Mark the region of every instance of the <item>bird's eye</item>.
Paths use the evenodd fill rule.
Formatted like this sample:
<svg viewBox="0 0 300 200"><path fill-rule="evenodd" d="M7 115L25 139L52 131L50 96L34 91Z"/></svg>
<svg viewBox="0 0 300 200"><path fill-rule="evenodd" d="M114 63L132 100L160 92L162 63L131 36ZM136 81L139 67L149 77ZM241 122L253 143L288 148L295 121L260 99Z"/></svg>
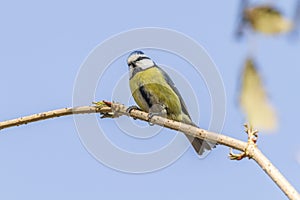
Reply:
<svg viewBox="0 0 300 200"><path fill-rule="evenodd" d="M151 59L149 57L143 56L144 57L140 57L135 60L135 62L140 61L146 59Z"/></svg>
<svg viewBox="0 0 300 200"><path fill-rule="evenodd" d="M130 67L131 65L134 69L135 65L136 67L135 62L131 62L127 65Z"/></svg>

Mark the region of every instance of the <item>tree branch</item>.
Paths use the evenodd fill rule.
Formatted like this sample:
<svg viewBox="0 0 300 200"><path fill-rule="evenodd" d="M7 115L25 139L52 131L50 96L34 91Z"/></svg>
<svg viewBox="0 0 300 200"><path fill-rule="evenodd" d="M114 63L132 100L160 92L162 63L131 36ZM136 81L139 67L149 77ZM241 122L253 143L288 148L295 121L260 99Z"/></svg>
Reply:
<svg viewBox="0 0 300 200"><path fill-rule="evenodd" d="M255 143L248 139L248 143L220 134L212 132L179 122L168 119L158 116L153 116L149 121L148 113L137 110L131 110L129 114L128 114L126 106L116 103L112 103L103 101L94 106L86 106L71 108L65 108L23 117L11 120L0 122L0 130L11 127L51 118L69 115L78 114L101 113L105 117L118 117L122 115L128 115L134 118L149 122L175 130L181 131L188 135L230 147L242 151L241 158L246 157L250 158L256 161L257 163L269 176L285 194L289 199L296 200L300 200L300 196L293 186L291 185L279 171L263 154L257 147ZM249 135L247 136L251 139Z"/></svg>

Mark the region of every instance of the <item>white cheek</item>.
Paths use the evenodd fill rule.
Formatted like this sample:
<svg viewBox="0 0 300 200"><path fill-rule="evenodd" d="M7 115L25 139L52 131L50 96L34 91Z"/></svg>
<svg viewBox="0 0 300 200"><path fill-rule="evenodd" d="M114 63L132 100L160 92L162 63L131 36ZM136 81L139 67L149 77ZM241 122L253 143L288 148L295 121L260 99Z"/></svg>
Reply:
<svg viewBox="0 0 300 200"><path fill-rule="evenodd" d="M146 59L136 62L136 65L141 68L144 69L146 69L153 66L154 64L155 63L151 60L149 59Z"/></svg>

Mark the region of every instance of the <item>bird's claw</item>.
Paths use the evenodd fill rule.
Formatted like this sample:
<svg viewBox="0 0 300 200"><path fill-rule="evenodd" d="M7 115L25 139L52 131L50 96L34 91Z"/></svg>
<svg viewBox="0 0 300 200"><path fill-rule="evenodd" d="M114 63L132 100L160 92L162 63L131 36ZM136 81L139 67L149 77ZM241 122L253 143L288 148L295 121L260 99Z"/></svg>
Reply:
<svg viewBox="0 0 300 200"><path fill-rule="evenodd" d="M129 106L126 110L126 112L129 116L131 114L129 113L133 110L137 110L142 111L140 108L134 105L133 106ZM135 120L137 119L133 117L134 121Z"/></svg>
<svg viewBox="0 0 300 200"><path fill-rule="evenodd" d="M141 111L142 110L138 107L134 105L133 106L129 106L126 110L126 113L131 114L129 113L133 110L137 110Z"/></svg>
<svg viewBox="0 0 300 200"><path fill-rule="evenodd" d="M154 116L158 116L167 118L167 114L166 107L165 105L158 104L154 104L149 110L148 118L148 122L150 126L153 126L154 124L150 122L151 120Z"/></svg>
<svg viewBox="0 0 300 200"><path fill-rule="evenodd" d="M160 116L160 113L149 113L148 116L148 124L151 126L155 125L151 122L150 122L153 117L156 116Z"/></svg>

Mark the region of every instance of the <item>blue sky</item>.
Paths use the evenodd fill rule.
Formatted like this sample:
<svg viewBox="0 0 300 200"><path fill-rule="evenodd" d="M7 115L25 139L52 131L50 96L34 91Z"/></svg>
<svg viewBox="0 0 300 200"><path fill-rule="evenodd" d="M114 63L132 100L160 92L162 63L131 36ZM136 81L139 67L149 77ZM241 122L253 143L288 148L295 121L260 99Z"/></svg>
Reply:
<svg viewBox="0 0 300 200"><path fill-rule="evenodd" d="M238 1L221 2L213 1L186 1L182 3L155 0L150 2L135 1L127 2L108 1L104 2L90 1L81 2L67 1L53 1L49 2L33 1L18 1L2 2L0 8L1 35L0 40L1 69L0 87L2 94L0 105L1 114L0 121L49 110L71 106L74 84L78 72L82 63L96 46L111 36L130 29L145 27L160 27L176 30L194 39L205 48L217 67L224 82L227 100L226 107L227 111L223 133L246 141L246 136L243 132L244 119L237 104L239 81L243 62L249 50L249 41L245 40L238 42L233 37L237 14ZM100 199L184 199L201 198L218 199L283 199L285 196L255 162L247 159L238 162L228 160L228 147L219 146L205 159L199 160L191 148L173 164L163 169L151 173L139 174L124 173L110 168L97 161L86 149L80 140L72 116L29 124L0 131L0 199L7 199ZM258 144L261 149L295 187L300 190L299 173L300 169L299 160L300 149L298 127L300 96L297 91L299 86L299 40L292 41L284 37L273 37L255 36L255 57L273 105L276 107L280 121L279 128L274 134L260 134ZM143 151L154 149L172 137L172 132L165 130L159 135L163 140L156 139L152 143L133 141L131 137L117 131L115 122L108 120L98 122L112 135L108 136L116 144L126 149ZM112 99L111 89L119 77L127 73L126 54L115 61L99 82L95 100ZM203 80L193 77L192 70L181 67L187 64L166 53L152 50L146 51L156 61L172 68L190 81L193 89L205 88ZM200 125L207 129L210 117L207 92L199 92L197 96L200 111ZM292 12L295 1L276 1L289 17ZM136 122L142 126L148 124Z"/></svg>

